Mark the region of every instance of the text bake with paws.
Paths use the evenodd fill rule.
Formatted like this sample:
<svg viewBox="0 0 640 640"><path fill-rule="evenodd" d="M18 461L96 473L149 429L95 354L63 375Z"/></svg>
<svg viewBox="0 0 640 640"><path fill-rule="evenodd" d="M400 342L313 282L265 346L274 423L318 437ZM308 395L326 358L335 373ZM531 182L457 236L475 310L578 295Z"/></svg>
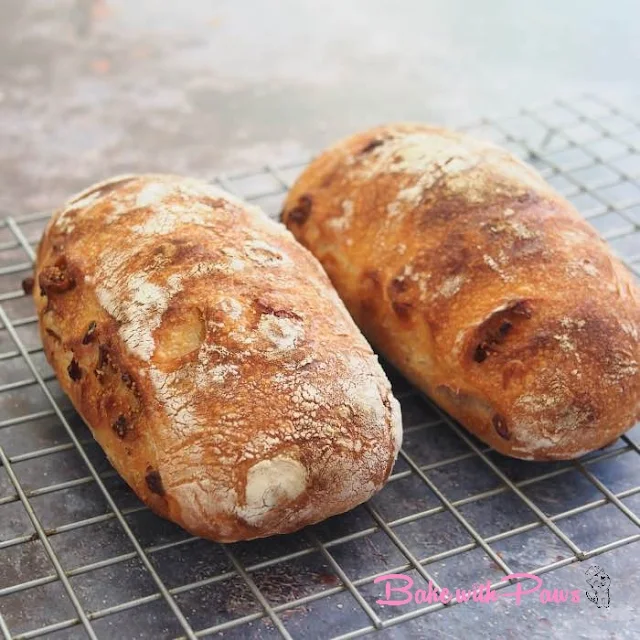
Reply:
<svg viewBox="0 0 640 640"><path fill-rule="evenodd" d="M150 508L197 534L224 542L289 532L351 508L371 497L389 477L401 440L400 409L377 359L353 322L316 259L281 226L255 208L204 182L172 176L122 176L92 187L72 198L52 217L38 250L34 294L45 352L62 386L121 476Z"/></svg>

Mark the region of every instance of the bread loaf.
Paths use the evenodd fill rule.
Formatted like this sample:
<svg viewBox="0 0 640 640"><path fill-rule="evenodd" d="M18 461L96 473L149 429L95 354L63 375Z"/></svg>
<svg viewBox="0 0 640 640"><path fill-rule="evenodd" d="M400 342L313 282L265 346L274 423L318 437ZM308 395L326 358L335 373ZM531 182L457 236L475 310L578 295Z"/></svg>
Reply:
<svg viewBox="0 0 640 640"><path fill-rule="evenodd" d="M288 532L344 511L368 499L388 478L401 441L400 411L384 373L316 260L283 227L260 212L211 185L180 177L149 175L119 177L92 187L71 199L50 221L38 250L34 295L45 352L63 388L122 477L149 507L195 534L221 541L234 541Z"/></svg>
<svg viewBox="0 0 640 640"><path fill-rule="evenodd" d="M322 154L307 168L291 190L283 212L284 221L295 236L319 258L358 325L377 348L411 380L480 439L506 455L537 460L572 458L610 443L638 419L640 406L640 309L637 288L630 274L612 254L593 228L530 167L498 147L450 131L422 125L403 124L376 128L343 140Z"/></svg>

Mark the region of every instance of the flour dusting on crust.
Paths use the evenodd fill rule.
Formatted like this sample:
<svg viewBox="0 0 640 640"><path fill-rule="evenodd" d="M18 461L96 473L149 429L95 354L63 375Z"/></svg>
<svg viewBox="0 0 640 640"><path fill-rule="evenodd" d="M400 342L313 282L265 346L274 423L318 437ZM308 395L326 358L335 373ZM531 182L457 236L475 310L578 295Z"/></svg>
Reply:
<svg viewBox="0 0 640 640"><path fill-rule="evenodd" d="M459 292L466 280L466 277L462 274L457 274L446 279L440 286L437 291L440 295L446 298L450 298Z"/></svg>
<svg viewBox="0 0 640 640"><path fill-rule="evenodd" d="M351 226L354 213L354 204L352 200L343 200L341 204L341 209L336 216L329 217L326 224L339 232L343 232Z"/></svg>
<svg viewBox="0 0 640 640"><path fill-rule="evenodd" d="M290 318L273 316L275 315L265 314L261 316L258 326L258 330L269 342L269 350L278 352L287 351L293 349L296 345L304 336L304 329L300 321Z"/></svg>
<svg viewBox="0 0 640 640"><path fill-rule="evenodd" d="M305 490L307 482L307 470L299 461L285 456L280 455L271 459L261 460L251 467L247 474L244 504L236 508L237 514L250 524L258 524L269 510L282 504L294 500Z"/></svg>
<svg viewBox="0 0 640 640"><path fill-rule="evenodd" d="M189 402L189 394L185 394L181 390L188 382L189 373L182 370L166 373L154 367L150 367L149 372L150 379L155 389L157 397L171 423L171 428L182 437L188 437L196 434L203 428L204 424L193 409Z"/></svg>
<svg viewBox="0 0 640 640"><path fill-rule="evenodd" d="M176 203L165 204L154 211L153 215L147 218L142 224L133 226L132 230L137 233L144 235L164 235L172 233L179 227L189 223L198 224L205 226L211 224L211 208L201 203L180 204Z"/></svg>
<svg viewBox="0 0 640 640"><path fill-rule="evenodd" d="M423 131L407 131L400 128L388 127L389 138L371 151L359 165L354 165L358 177L363 180L371 180L382 174L402 174L410 177L410 183L398 191L395 200L387 205L388 214L393 217L400 211L409 211L420 204L426 191L441 183L451 192L462 192L467 201L480 203L495 196L494 190L483 177L493 169L497 169L513 188L524 192L525 188L548 190L547 185L535 171L500 148L488 142L465 138L439 130ZM528 234L526 228L520 226L515 233Z"/></svg>
<svg viewBox="0 0 640 640"><path fill-rule="evenodd" d="M257 239L246 242L244 246L244 250L247 257L254 263L263 267L279 266L287 264L290 264L290 260L286 254L277 248L262 240Z"/></svg>
<svg viewBox="0 0 640 640"><path fill-rule="evenodd" d="M401 415L384 374L319 265L293 241L291 234L259 211L208 185L172 176L141 176L103 190L87 190L69 216L64 258L71 267L76 287L65 301L84 317L76 325L93 327L92 341L82 353L91 353L91 363L83 362L83 397L78 409L87 411L85 396L94 398L105 415L93 420L96 434L123 476L150 506L198 534L226 541L287 532L354 507L383 486L401 442ZM97 345L99 363L105 354L109 374L91 375ZM44 248L46 265L58 258L50 246ZM89 309L77 307L80 292ZM345 203L343 212L349 217L352 207Z"/></svg>
<svg viewBox="0 0 640 640"><path fill-rule="evenodd" d="M150 274L140 271L131 273L130 261L136 254L135 249L105 251L100 258L96 271L96 294L101 305L120 325L119 333L130 351L142 360L149 361L155 349L153 333L160 325L162 315L166 310L171 299L181 289L181 281L175 280L171 283L167 282L164 286L150 281Z"/></svg>

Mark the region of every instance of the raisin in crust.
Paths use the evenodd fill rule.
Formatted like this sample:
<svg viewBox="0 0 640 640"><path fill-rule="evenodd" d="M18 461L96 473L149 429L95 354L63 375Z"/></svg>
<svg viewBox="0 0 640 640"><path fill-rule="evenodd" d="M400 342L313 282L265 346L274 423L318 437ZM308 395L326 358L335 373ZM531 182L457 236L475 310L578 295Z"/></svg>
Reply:
<svg viewBox="0 0 640 640"><path fill-rule="evenodd" d="M95 185L73 198L52 216L39 248L33 290L45 352L62 386L115 467L142 500L155 511L198 535L221 541L242 540L289 532L349 509L368 499L386 482L401 442L400 411L383 371L316 260L285 229L258 210L203 182L170 175L123 176Z"/></svg>
<svg viewBox="0 0 640 640"><path fill-rule="evenodd" d="M358 325L373 344L419 387L481 439L504 454L538 460L572 458L608 444L636 422L640 413L640 310L638 289L630 275L591 226L532 169L501 148L454 132L418 124L400 124L375 128L341 141L318 157L303 173L289 193L282 218L294 235L319 258Z"/></svg>

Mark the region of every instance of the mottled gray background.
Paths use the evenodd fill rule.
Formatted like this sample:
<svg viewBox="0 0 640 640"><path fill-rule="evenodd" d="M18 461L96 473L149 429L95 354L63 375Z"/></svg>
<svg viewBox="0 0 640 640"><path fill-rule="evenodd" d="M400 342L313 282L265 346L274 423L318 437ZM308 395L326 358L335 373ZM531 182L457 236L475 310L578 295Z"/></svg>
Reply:
<svg viewBox="0 0 640 640"><path fill-rule="evenodd" d="M609 97L638 92L640 52L640 2L636 0L535 0L393 0L306 1L300 0L179 0L1 0L0 15L0 212L20 213L55 206L72 191L106 175L129 170L160 170L207 176L219 170L282 160L320 147L340 135L379 122L404 118L459 123L512 110L518 106L585 91Z"/></svg>

